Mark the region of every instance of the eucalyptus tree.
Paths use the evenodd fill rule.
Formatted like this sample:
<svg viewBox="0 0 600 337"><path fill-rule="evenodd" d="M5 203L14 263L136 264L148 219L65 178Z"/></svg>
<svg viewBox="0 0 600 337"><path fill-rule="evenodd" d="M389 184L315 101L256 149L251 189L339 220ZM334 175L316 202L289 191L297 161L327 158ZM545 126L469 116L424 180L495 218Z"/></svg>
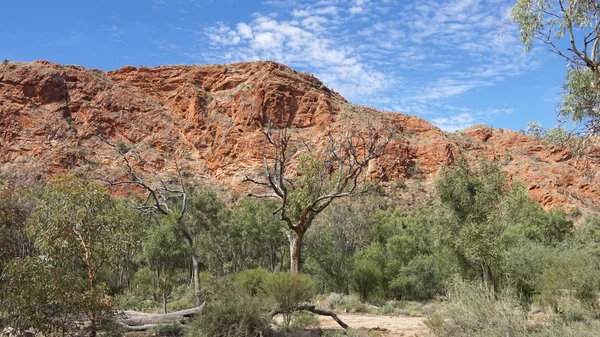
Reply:
<svg viewBox="0 0 600 337"><path fill-rule="evenodd" d="M595 0L517 0L515 5L512 9L512 19L519 24L521 41L528 52L536 40L548 46L551 52L565 59L568 69L563 88L562 103L558 114L584 126L584 135L591 135L600 133L600 92L598 87L600 83L600 3ZM566 40L564 44L561 40Z"/></svg>
<svg viewBox="0 0 600 337"><path fill-rule="evenodd" d="M370 124L362 127L348 125L347 129L339 133L327 131L325 135L327 142L323 153L319 153L310 145L304 142L306 151L297 154L298 148L287 128L275 130L269 122L264 134L272 149L272 156L264 158L264 173L262 178L245 177L245 181L251 182L264 189L266 193L250 193L249 196L260 198L272 198L278 201L278 206L274 212L286 226L290 245L290 270L298 273L301 268L301 252L303 240L314 219L336 199L356 196L368 191L379 183L376 181L369 181L369 163L382 156L394 135L393 131L384 127L377 129ZM294 154L299 159L296 173L292 168L291 158ZM382 172L381 177L386 175Z"/></svg>
<svg viewBox="0 0 600 337"><path fill-rule="evenodd" d="M75 273L81 272L86 281L83 294L76 294L84 304L85 312L90 320L91 334L95 335L96 327L102 318L103 313L110 309L109 299L105 293L104 285L98 283L98 273L103 266L116 266L123 256L129 254L139 242L140 224L138 214L130 208L126 201L112 199L105 189L95 183L78 179L72 176L65 176L55 180L50 187L46 188L41 195L39 206L29 221L27 231L39 250L42 257L57 267ZM69 290L79 292L79 287L74 286ZM46 281L37 279L40 283ZM67 288L59 291L69 291Z"/></svg>

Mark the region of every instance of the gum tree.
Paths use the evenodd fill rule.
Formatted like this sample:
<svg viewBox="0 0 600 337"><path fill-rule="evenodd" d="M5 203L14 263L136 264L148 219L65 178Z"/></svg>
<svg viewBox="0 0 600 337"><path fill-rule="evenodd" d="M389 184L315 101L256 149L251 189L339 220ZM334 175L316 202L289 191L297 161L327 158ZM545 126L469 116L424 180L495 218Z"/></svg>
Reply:
<svg viewBox="0 0 600 337"><path fill-rule="evenodd" d="M393 132L388 129L377 130L371 125L361 128L349 126L347 130L338 134L326 132L327 144L323 153L316 153L312 147L304 141L306 152L297 155L299 164L295 173L292 169L291 158L294 154L292 150L295 146L287 128L275 130L269 123L264 134L273 151L271 157L264 156L264 179L244 178L246 180L264 188L265 194L250 193L249 196L261 198L272 198L278 200L278 207L274 212L284 222L290 243L290 270L298 273L301 269L301 252L303 240L314 219L335 200L358 195L377 185L376 181L368 182L368 166L371 161L383 155L386 148L393 136Z"/></svg>
<svg viewBox="0 0 600 337"><path fill-rule="evenodd" d="M83 273L85 282L84 292L76 295L82 300L84 310L90 321L91 336L95 336L97 324L101 321L103 313L111 309L110 300L106 294L104 285L97 281L98 272L105 266L116 266L122 257L133 250L138 241L140 223L137 213L133 212L125 202L112 199L102 187L92 182L81 180L71 176L64 176L56 181L42 193L39 207L31 218L27 229L31 237L38 247L43 258L57 266L70 272ZM70 290L77 292L76 287Z"/></svg>
<svg viewBox="0 0 600 337"><path fill-rule="evenodd" d="M560 56L567 61L568 70L563 87L562 101L559 111L559 116L566 117L583 127L584 137L600 133L600 92L598 87L600 83L600 3L594 0L517 0L515 5L512 9L512 19L519 25L521 42L525 45L525 50L529 51L535 41L539 41L548 46L551 52Z"/></svg>

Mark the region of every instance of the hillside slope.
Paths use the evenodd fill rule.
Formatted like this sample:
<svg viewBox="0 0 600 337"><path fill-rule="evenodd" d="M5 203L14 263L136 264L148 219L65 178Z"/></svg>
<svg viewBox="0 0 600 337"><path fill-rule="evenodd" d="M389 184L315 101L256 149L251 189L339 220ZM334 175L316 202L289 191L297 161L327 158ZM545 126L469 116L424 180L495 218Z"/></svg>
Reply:
<svg viewBox="0 0 600 337"><path fill-rule="evenodd" d="M141 170L166 174L174 169L173 155L190 177L202 177L241 191L249 187L240 183L244 175L259 171L264 153L269 150L261 131L267 120L292 129L295 137L310 141L315 147L323 146L326 130L335 132L367 120L382 121L400 131L377 167L394 168L390 173L391 180L419 179L429 183L441 165L449 164L462 155L470 161L485 159L498 161L513 178L524 182L534 199L547 208L557 206L587 210L595 209L600 201L600 183L597 161L573 158L566 150L549 146L545 141L508 130L477 126L455 133L445 133L419 117L379 111L351 104L314 77L273 62L261 62L198 66L125 67L111 72L37 61L30 63L13 62L0 68L0 174L28 177L50 176L69 170L75 170L90 176L102 176L117 171L123 165L114 150L99 139L101 133L114 143L121 142L137 149L144 159L135 163Z"/></svg>

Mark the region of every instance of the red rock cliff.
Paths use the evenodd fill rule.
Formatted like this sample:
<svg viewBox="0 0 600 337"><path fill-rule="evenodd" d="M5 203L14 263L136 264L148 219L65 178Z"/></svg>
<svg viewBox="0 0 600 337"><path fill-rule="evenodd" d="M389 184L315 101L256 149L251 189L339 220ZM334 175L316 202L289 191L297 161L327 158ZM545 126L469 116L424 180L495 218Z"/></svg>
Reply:
<svg viewBox="0 0 600 337"><path fill-rule="evenodd" d="M326 87L316 78L273 62L260 62L202 66L125 67L108 73L76 66L65 66L44 61L30 63L10 63L0 69L0 173L15 175L52 175L69 170L80 170L91 176L99 176L115 170L122 164L112 148L101 142L97 135L105 135L109 140L133 145L144 158L136 164L139 168L149 172L169 173L173 168L174 155L188 174L214 180L238 190L243 189L239 184L245 174L259 169L263 155L269 149L261 132L268 118L277 125L290 127L296 136L310 140L318 146L323 144L325 130L342 130L350 123L358 124L366 118L382 121L399 131L395 140L375 166L393 168L390 178L405 180L415 176L430 182L440 166L451 163L461 155L472 161L487 159L499 161L511 176L524 182L534 199L546 207L561 206L571 208L594 209L600 200L600 188L597 161L572 158L566 150L552 147L542 141L513 131L477 126L455 133L445 133L419 117L378 111L350 104L341 96Z"/></svg>

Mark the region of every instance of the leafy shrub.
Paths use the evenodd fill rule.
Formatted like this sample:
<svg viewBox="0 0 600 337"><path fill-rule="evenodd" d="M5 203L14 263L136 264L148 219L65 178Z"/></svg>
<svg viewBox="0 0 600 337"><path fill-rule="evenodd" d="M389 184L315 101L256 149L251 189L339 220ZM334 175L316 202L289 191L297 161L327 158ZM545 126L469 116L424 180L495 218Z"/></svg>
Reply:
<svg viewBox="0 0 600 337"><path fill-rule="evenodd" d="M249 295L254 296L260 293L264 290L264 284L266 280L269 276L269 272L267 270L260 268L256 269L247 269L233 276L233 280L236 285L248 293Z"/></svg>
<svg viewBox="0 0 600 337"><path fill-rule="evenodd" d="M554 126L546 131L545 133L545 137L550 144L554 146L560 147L564 147L567 144L569 137L567 130L563 127L559 126Z"/></svg>
<svg viewBox="0 0 600 337"><path fill-rule="evenodd" d="M143 298L130 293L125 293L115 297L119 309L123 310L127 310L144 311L149 309L158 307L160 304L156 301L148 299Z"/></svg>
<svg viewBox="0 0 600 337"><path fill-rule="evenodd" d="M525 337L547 337L566 336L589 337L593 337L598 336L598 332L600 329L600 322L596 321L587 321L583 322L577 322L569 324L564 324L559 322L549 325L532 327Z"/></svg>
<svg viewBox="0 0 600 337"><path fill-rule="evenodd" d="M175 323L163 324L159 324L152 329L154 336L161 337L183 337L184 333L184 327L180 323L174 322Z"/></svg>
<svg viewBox="0 0 600 337"><path fill-rule="evenodd" d="M194 304L189 299L185 298L181 298L176 300L172 301L167 304L168 311L177 311L194 307Z"/></svg>
<svg viewBox="0 0 600 337"><path fill-rule="evenodd" d="M280 331L285 332L295 332L304 330L310 327L319 327L320 322L316 315L310 312L301 310L303 311L296 311L291 314L291 324L280 327Z"/></svg>
<svg viewBox="0 0 600 337"><path fill-rule="evenodd" d="M419 255L411 260L406 266L402 268L399 276L391 282L390 286L400 294L401 298L406 299L419 300L432 298L434 294L438 292L440 288L437 278L434 262L431 256Z"/></svg>
<svg viewBox="0 0 600 337"><path fill-rule="evenodd" d="M112 320L106 320L100 324L99 330L103 331L102 336L105 337L123 337L123 336L125 332L125 328L121 325Z"/></svg>
<svg viewBox="0 0 600 337"><path fill-rule="evenodd" d="M267 336L270 329L268 320L263 309L263 305L259 300L238 291L237 294L226 296L220 299L207 304L201 315L194 319L191 324L186 337L244 337Z"/></svg>
<svg viewBox="0 0 600 337"><path fill-rule="evenodd" d="M429 317L425 323L435 336L446 337L499 336L525 336L527 329L526 323L527 317L525 312L520 305L519 299L513 293L507 292L497 294L487 288L457 280L452 289L448 303L437 313Z"/></svg>
<svg viewBox="0 0 600 337"><path fill-rule="evenodd" d="M352 276L351 283L353 288L359 295L362 301L367 300L370 295L375 291L380 284L382 279L382 274L380 270L375 265L364 263L357 266L354 271Z"/></svg>
<svg viewBox="0 0 600 337"><path fill-rule="evenodd" d="M296 306L310 299L314 293L314 288L312 280L306 275L300 273L290 272L280 272L271 274L269 278L265 281L265 293L276 305L278 309L282 312L286 325L290 323L291 317L290 315Z"/></svg>
<svg viewBox="0 0 600 337"><path fill-rule="evenodd" d="M556 249L553 253L552 259L548 265L543 271L539 278L539 294L536 298L540 304L552 307L555 312L566 312L566 308L574 308L573 304L581 305L591 310L597 301L597 293L600 288L600 274L599 263L592 247L575 245Z"/></svg>

